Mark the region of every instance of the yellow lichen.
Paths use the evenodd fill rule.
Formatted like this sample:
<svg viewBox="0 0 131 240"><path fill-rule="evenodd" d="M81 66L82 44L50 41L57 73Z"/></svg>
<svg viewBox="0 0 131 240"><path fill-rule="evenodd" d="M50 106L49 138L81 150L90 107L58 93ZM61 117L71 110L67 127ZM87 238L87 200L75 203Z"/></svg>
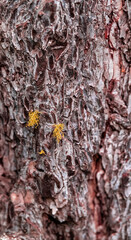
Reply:
<svg viewBox="0 0 131 240"><path fill-rule="evenodd" d="M39 153L39 154L43 155L41 154L45 155L45 151L43 150L42 149Z"/></svg>
<svg viewBox="0 0 131 240"><path fill-rule="evenodd" d="M53 138L54 136L59 144L59 142L64 136L64 133L62 132L64 128L64 124L55 124L54 126L55 128L53 132Z"/></svg>
<svg viewBox="0 0 131 240"><path fill-rule="evenodd" d="M39 114L41 113L37 110L33 111L30 111L29 114L29 120L26 126L29 127L33 127L34 125L36 129L37 128L39 124L40 116Z"/></svg>

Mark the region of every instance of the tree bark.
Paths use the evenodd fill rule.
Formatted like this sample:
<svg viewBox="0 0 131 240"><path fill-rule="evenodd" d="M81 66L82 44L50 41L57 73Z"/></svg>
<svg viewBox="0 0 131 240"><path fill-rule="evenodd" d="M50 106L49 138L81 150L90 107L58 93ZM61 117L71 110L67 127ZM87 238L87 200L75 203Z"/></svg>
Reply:
<svg viewBox="0 0 131 240"><path fill-rule="evenodd" d="M0 79L1 96L0 109L1 146L0 153L0 239L57 240L129 240L131 236L130 199L131 190L130 179L130 172L131 168L129 152L130 138L130 123L131 101L129 76L130 72L130 44L131 2L122 0L56 0L1 0L0 7L0 16L1 20L0 37L1 72ZM36 110L40 111L39 127L28 127L29 113ZM64 136L58 143L53 136L54 124L64 124ZM46 154L40 154L42 149Z"/></svg>

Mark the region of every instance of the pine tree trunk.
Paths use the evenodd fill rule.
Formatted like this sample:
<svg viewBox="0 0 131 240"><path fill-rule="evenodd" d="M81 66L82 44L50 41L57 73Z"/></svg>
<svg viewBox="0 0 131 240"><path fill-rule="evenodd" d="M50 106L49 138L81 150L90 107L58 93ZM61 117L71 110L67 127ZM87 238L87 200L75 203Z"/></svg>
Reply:
<svg viewBox="0 0 131 240"><path fill-rule="evenodd" d="M0 16L1 20L0 37L1 72L0 79L1 98L0 107L1 148L0 153L0 239L57 240L129 240L131 235L130 207L131 203L130 199L131 187L129 179L131 167L129 155L129 144L131 101L129 79L130 67L130 38L129 25L131 21L131 2L122 0L27 0L0 0ZM63 138L59 141L53 136L54 124L64 124ZM41 113L37 114L40 118L38 126L29 126L29 114L37 110ZM42 149L46 154L40 154Z"/></svg>

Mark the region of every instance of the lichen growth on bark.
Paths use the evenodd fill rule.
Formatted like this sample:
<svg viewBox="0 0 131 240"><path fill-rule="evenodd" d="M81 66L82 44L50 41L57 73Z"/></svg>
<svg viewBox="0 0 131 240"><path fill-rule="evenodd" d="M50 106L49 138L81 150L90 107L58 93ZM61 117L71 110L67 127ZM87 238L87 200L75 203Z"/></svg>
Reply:
<svg viewBox="0 0 131 240"><path fill-rule="evenodd" d="M45 155L45 151L43 150L42 149L39 153L41 156L42 154Z"/></svg>
<svg viewBox="0 0 131 240"><path fill-rule="evenodd" d="M54 126L55 128L53 132L53 137L55 137L57 141L58 144L60 140L64 137L64 133L62 132L64 128L64 124L55 124Z"/></svg>
<svg viewBox="0 0 131 240"><path fill-rule="evenodd" d="M40 116L40 112L37 110L33 111L30 111L29 114L29 120L26 126L29 127L33 127L34 125L36 129L37 128L39 124Z"/></svg>

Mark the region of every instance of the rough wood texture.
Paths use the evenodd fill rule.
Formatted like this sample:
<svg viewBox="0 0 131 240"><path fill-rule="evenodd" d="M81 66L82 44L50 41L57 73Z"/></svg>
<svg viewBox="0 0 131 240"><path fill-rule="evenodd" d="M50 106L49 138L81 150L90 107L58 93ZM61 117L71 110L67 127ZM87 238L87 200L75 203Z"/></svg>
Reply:
<svg viewBox="0 0 131 240"><path fill-rule="evenodd" d="M129 77L130 51L130 38L129 25L131 21L131 5L130 1L114 0L58 0L27 0L0 0L0 13L1 25L0 32L1 78L0 126L1 130L0 171L0 239L59 240L129 240L131 235L130 207L131 203L130 199L131 187L129 178L131 167L129 153L129 140L130 124L129 119L131 108L131 102ZM40 122L38 128L26 127L30 110L40 110ZM64 124L64 137L58 144L53 137L53 125L59 122ZM45 155L38 154L43 148Z"/></svg>

